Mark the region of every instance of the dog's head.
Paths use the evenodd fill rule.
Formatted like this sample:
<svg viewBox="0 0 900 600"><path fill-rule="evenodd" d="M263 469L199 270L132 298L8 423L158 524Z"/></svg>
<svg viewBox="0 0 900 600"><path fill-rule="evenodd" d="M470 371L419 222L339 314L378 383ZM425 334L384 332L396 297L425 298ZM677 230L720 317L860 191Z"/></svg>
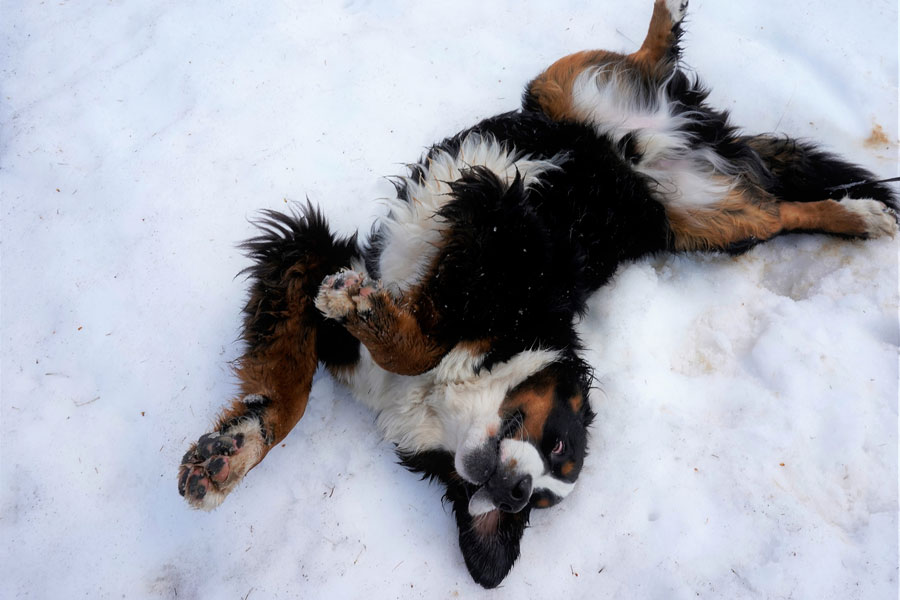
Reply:
<svg viewBox="0 0 900 600"><path fill-rule="evenodd" d="M587 398L587 371L578 365L553 362L506 392L498 412L495 426L474 430L456 454L457 471L464 480L478 487L469 502L468 511L471 516L478 517L492 511L516 514L526 507L544 508L557 504L570 493L581 470L586 451L587 428L593 416Z"/></svg>
<svg viewBox="0 0 900 600"><path fill-rule="evenodd" d="M463 394L479 396L471 404L480 408L490 405L490 414L477 410L469 415L455 452L435 452L403 457L408 467L440 479L447 487L446 497L453 505L459 529L459 542L467 566L474 579L484 587L495 587L505 578L519 554L519 544L532 509L550 507L562 501L572 490L581 471L587 448L587 429L594 417L587 397L590 381L589 369L577 358L545 353L537 361L526 365L530 357L520 356L517 364L499 366L482 375L473 383L461 384ZM519 374L508 378L504 368Z"/></svg>

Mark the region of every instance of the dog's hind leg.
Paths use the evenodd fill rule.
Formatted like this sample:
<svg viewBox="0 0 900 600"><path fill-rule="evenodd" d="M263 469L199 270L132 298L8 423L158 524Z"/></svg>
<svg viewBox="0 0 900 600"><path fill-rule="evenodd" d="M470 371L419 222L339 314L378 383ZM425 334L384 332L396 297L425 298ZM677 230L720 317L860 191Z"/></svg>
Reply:
<svg viewBox="0 0 900 600"><path fill-rule="evenodd" d="M601 50L582 51L560 58L528 84L523 99L525 109L542 111L551 119L560 121L593 122L591 94L581 98L585 89L610 89L625 102L651 101L641 97L651 93L672 72L680 53L678 42L681 34L681 25L688 4L687 0L656 0L646 38L638 51L628 55Z"/></svg>
<svg viewBox="0 0 900 600"><path fill-rule="evenodd" d="M897 228L895 210L897 206L896 197L887 186L875 182L877 177L867 170L821 150L812 143L793 139L786 136L760 135L737 140L748 145L762 159L759 167L745 171L734 188L723 201L708 207L689 208L672 206L666 208L674 235L675 247L679 249L720 249L737 252L784 232L818 232L842 236L868 238L894 234Z"/></svg>
<svg viewBox="0 0 900 600"><path fill-rule="evenodd" d="M260 224L264 233L243 245L256 264L247 270L252 281L250 297L246 305L243 336L247 349L237 363L236 372L240 381L241 393L219 417L211 432L200 437L185 454L179 470L178 490L193 507L210 510L220 504L251 468L260 462L270 449L284 438L302 416L306 407L313 377L320 359L334 365L353 363L358 358L358 342L342 329L326 322L312 304L323 276L357 257L355 239L335 240L320 214L308 206L301 215L287 216L272 212Z"/></svg>
<svg viewBox="0 0 900 600"><path fill-rule="evenodd" d="M680 51L678 43L681 35L681 24L684 18L688 4L688 0L655 0L653 12L646 37L640 49L636 52L628 56L628 59L648 70L656 69L661 64L671 64L678 60Z"/></svg>
<svg viewBox="0 0 900 600"><path fill-rule="evenodd" d="M817 232L852 237L869 238L895 234L897 226L894 214L881 202L870 199L821 200L804 202L794 201L782 201L755 185L743 184L736 188L721 201L712 205L697 207L667 206L666 210L672 234L672 248L678 250L721 250L735 253L744 251L756 244L787 232Z"/></svg>

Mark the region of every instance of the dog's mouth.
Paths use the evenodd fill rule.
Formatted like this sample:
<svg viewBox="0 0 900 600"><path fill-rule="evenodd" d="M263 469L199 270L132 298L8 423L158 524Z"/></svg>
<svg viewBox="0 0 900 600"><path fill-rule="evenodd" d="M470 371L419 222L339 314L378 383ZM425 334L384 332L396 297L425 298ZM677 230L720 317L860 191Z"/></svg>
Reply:
<svg viewBox="0 0 900 600"><path fill-rule="evenodd" d="M501 463L501 467L497 469L491 477L472 494L468 507L470 515L474 516L486 514L495 510L507 513L518 513L528 505L533 492L533 479L530 473L519 471L516 467L516 461L512 460L507 463Z"/></svg>
<svg viewBox="0 0 900 600"><path fill-rule="evenodd" d="M490 513L498 513L500 511L490 493L485 486L481 486L471 497L468 506L469 514L474 517L486 516Z"/></svg>

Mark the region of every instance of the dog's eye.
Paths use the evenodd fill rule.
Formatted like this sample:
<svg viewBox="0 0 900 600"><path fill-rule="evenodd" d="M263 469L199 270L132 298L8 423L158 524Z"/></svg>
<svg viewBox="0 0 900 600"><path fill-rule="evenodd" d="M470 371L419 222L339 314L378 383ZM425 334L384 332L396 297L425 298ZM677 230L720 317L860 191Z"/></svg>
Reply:
<svg viewBox="0 0 900 600"><path fill-rule="evenodd" d="M552 454L557 455L562 454L565 448L565 446L563 440L557 440L557 441L551 452Z"/></svg>

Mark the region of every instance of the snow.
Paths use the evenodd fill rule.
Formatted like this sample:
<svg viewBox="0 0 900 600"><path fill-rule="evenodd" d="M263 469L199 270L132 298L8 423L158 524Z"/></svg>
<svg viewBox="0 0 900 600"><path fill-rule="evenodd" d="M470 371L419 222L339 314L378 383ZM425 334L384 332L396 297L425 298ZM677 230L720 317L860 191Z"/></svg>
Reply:
<svg viewBox="0 0 900 600"><path fill-rule="evenodd" d="M176 492L175 472L181 456L235 389L228 362L236 357L245 260L234 245L254 232L247 221L260 208L283 208L306 197L324 207L338 231L367 230L392 188L384 176L398 173L428 145L489 115L516 107L523 85L554 59L583 48L635 49L645 33L651 2L475 2L197 2L3 2L0 192L2 199L2 404L0 411L0 595L4 598L339 598L568 597L587 598L896 598L898 589L897 240L847 241L815 236L785 236L738 258L706 255L658 256L627 266L592 301L592 312L580 325L598 378L591 454L575 491L559 507L535 513L517 564L500 589L487 593L471 581L456 545L455 526L437 488L404 471L376 433L372 416L324 373L317 376L307 414L291 434L214 513L192 512ZM750 131L778 131L816 139L885 177L897 175L897 5L883 2L694 2L688 14L685 60L713 86L713 100Z"/></svg>

